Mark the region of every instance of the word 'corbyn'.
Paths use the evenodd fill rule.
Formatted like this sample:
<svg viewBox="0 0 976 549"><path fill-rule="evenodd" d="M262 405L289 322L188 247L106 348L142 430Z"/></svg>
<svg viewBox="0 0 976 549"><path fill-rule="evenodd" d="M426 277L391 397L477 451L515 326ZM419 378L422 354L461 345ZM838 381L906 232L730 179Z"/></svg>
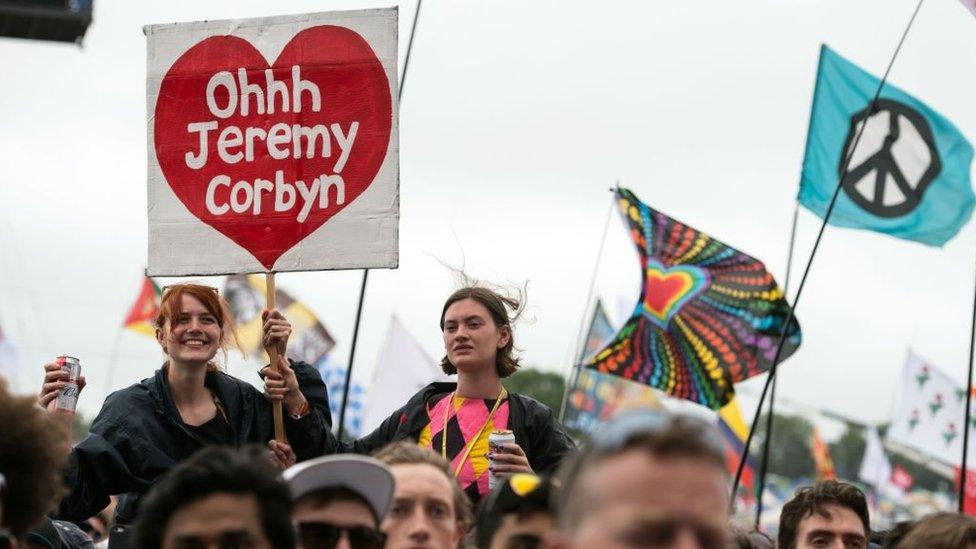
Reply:
<svg viewBox="0 0 976 549"><path fill-rule="evenodd" d="M269 157L274 160L328 158L338 155L331 172L321 174L306 185L303 181L285 182L279 169L265 178L233 182L230 176L223 174L214 175L207 184L206 207L210 214L220 216L229 212L261 214L261 192L272 192L276 197L271 201L275 212L286 212L297 208L296 220L304 223L313 207L326 208L330 204L327 189L335 188L335 205L342 205L345 200L345 182L340 174L348 162L360 125L358 121L351 121L345 127L340 123L305 125L280 122L269 125L242 127L238 125L220 123L237 114L245 118L253 113L268 116L277 113L302 113L304 98L312 112L320 112L322 108L321 92L316 84L301 78L301 66L291 66L291 90L285 81L275 79L273 69L264 69L264 87L248 81L248 71L238 67L236 76L229 71L218 72L211 77L206 88L206 101L209 112L217 119L188 123L187 132L196 138L197 149L184 152L184 162L189 169L200 170L210 162L218 160L227 166ZM219 194L230 201L217 200ZM225 186L229 193L219 191Z"/></svg>

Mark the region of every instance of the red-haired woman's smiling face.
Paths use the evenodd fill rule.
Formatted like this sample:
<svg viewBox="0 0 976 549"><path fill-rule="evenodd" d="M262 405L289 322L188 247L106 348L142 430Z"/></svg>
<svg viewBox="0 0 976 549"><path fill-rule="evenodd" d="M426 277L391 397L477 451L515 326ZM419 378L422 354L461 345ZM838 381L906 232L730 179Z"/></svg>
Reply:
<svg viewBox="0 0 976 549"><path fill-rule="evenodd" d="M191 295L183 294L181 298L181 311L173 319L168 319L163 327L157 330L157 338L165 353L174 361L187 364L206 364L212 360L220 347L222 334L217 315L207 309L201 301Z"/></svg>

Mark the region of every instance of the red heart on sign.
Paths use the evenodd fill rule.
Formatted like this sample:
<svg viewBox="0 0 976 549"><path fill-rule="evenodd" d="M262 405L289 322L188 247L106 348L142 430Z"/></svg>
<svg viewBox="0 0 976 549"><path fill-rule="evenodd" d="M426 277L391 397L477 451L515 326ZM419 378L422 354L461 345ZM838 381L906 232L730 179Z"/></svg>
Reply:
<svg viewBox="0 0 976 549"><path fill-rule="evenodd" d="M392 99L387 74L369 44L357 33L347 28L325 25L302 30L290 40L272 66L247 40L231 36L214 36L201 41L185 52L170 68L161 82L155 110L155 150L161 171L175 194L192 214L249 251L270 271L279 257L324 224L353 201L371 185L386 156L392 128Z"/></svg>

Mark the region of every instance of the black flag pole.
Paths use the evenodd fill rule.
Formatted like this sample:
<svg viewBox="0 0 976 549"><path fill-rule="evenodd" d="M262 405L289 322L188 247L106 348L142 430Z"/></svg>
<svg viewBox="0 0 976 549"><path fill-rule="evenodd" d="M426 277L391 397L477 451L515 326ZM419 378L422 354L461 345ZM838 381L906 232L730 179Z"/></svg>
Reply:
<svg viewBox="0 0 976 549"><path fill-rule="evenodd" d="M756 496L757 502L755 524L756 529L759 530L763 503L763 494L765 487L766 474L768 470L769 460L769 455L773 433L774 414L776 395L777 380L773 379L770 395L769 409L767 417L766 429ZM793 215L783 290L784 296L789 299L788 295L790 283L790 277L792 268L793 254L795 246L799 207L799 202L796 202Z"/></svg>
<svg viewBox="0 0 976 549"><path fill-rule="evenodd" d="M343 396L340 407L338 432L337 437L341 439L344 432L344 422L355 354L368 277L369 269L364 269L362 278L359 298L354 326L350 352L343 390ZM418 0L408 42L407 51L405 57L403 71L400 77L397 102L398 106L397 113L401 102L416 29L423 0Z"/></svg>
<svg viewBox="0 0 976 549"><path fill-rule="evenodd" d="M737 492L748 456L751 442L754 437L766 398L777 371L778 365L790 326L794 321L796 309L831 214L836 204L844 180L848 173L853 154L859 144L867 123L860 126L852 145L846 155L841 172L818 233L798 286L797 291L780 334L773 359L755 412L734 479L730 497L732 509L734 510ZM868 109L868 113L873 113L893 65L924 1L919 0L891 58Z"/></svg>
<svg viewBox="0 0 976 549"><path fill-rule="evenodd" d="M971 427L971 412L973 385L973 369L974 361L973 356L976 344L976 288L974 288L974 299L973 314L970 335L970 340L967 383L966 388L965 420L963 430L963 448L961 464L958 497L958 513L964 513L965 493L965 488L967 479L969 435Z"/></svg>
<svg viewBox="0 0 976 549"><path fill-rule="evenodd" d="M586 318L590 311L590 305L595 289L595 284L610 222L616 201L615 196L610 202L605 218L604 225L593 270L577 337L577 343L573 350L572 369L564 385L564 392L559 411L558 420L563 421L569 393L575 388L579 376L581 356L586 343L584 339L588 336L584 332L588 324L592 330L592 318L590 323L586 323ZM615 188L611 188L610 192L615 192Z"/></svg>

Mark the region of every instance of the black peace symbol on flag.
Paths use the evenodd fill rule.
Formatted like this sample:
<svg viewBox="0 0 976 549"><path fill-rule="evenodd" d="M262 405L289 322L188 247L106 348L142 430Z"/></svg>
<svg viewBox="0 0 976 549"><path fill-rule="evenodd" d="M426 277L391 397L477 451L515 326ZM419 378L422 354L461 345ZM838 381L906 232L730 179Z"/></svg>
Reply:
<svg viewBox="0 0 976 549"><path fill-rule="evenodd" d="M868 107L852 115L838 169L839 175L843 178L842 187L848 197L865 211L880 217L891 218L906 215L919 206L928 187L941 171L942 165L930 125L922 114L904 103L888 99L879 99L872 110ZM864 129L855 151L850 151L863 124ZM845 176L845 162L850 156L850 165Z"/></svg>

